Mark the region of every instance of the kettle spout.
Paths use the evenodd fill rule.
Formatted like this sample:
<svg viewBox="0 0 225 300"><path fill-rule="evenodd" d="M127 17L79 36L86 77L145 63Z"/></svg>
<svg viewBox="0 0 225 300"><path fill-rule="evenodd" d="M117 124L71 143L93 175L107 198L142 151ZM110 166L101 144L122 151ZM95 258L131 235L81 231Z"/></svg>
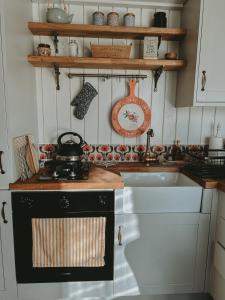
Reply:
<svg viewBox="0 0 225 300"><path fill-rule="evenodd" d="M71 23L73 18L74 14L72 14L68 16L68 23Z"/></svg>

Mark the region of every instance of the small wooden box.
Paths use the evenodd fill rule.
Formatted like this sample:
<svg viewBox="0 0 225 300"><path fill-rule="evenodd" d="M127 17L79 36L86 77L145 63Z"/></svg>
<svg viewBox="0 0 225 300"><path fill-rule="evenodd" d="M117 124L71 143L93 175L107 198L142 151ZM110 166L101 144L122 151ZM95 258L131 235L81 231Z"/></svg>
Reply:
<svg viewBox="0 0 225 300"><path fill-rule="evenodd" d="M118 58L125 59L130 58L130 54L132 45L127 46L125 45L114 45L116 46L108 45L95 45L91 44L91 48L92 56L96 58Z"/></svg>

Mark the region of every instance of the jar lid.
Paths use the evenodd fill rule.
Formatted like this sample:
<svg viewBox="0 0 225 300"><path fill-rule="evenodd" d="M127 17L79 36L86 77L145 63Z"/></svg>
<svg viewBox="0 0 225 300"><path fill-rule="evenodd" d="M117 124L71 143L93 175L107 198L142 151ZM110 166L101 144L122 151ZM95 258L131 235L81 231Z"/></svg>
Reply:
<svg viewBox="0 0 225 300"><path fill-rule="evenodd" d="M41 43L37 46L40 47L50 48L50 45L48 44Z"/></svg>
<svg viewBox="0 0 225 300"><path fill-rule="evenodd" d="M97 11L93 13L93 15L100 14L103 16L104 16L104 13L100 11Z"/></svg>
<svg viewBox="0 0 225 300"><path fill-rule="evenodd" d="M110 14L109 12L107 16L114 15L120 16L119 15L117 12L110 12Z"/></svg>
<svg viewBox="0 0 225 300"><path fill-rule="evenodd" d="M129 12L125 14L124 17L129 16L134 16L135 18L135 14L133 13L129 13Z"/></svg>

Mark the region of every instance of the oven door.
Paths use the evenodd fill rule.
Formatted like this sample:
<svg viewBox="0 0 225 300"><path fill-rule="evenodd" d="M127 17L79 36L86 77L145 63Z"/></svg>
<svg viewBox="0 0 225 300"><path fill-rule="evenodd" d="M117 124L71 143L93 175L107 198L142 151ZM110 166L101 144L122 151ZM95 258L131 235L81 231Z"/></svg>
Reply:
<svg viewBox="0 0 225 300"><path fill-rule="evenodd" d="M12 193L13 220L16 270L17 283L31 283L87 281L104 281L113 280L114 248L114 191L106 191L98 192L16 192ZM83 267L60 266L52 267L47 266L34 267L34 259L32 252L34 247L33 243L32 220L41 220L45 219L64 220L68 218L71 220L78 218L103 218L105 221L105 233L104 238L105 242L104 261L104 265L96 267L95 266Z"/></svg>

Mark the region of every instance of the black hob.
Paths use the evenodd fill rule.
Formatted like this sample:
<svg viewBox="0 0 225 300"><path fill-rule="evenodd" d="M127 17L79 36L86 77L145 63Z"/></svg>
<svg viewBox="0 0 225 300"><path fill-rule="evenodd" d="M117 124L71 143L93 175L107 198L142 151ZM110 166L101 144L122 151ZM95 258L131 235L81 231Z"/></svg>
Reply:
<svg viewBox="0 0 225 300"><path fill-rule="evenodd" d="M86 180L88 179L89 171L89 163L87 162L75 161L57 161L55 160L47 164L47 172L44 174L39 176L38 179L40 181L67 181Z"/></svg>

